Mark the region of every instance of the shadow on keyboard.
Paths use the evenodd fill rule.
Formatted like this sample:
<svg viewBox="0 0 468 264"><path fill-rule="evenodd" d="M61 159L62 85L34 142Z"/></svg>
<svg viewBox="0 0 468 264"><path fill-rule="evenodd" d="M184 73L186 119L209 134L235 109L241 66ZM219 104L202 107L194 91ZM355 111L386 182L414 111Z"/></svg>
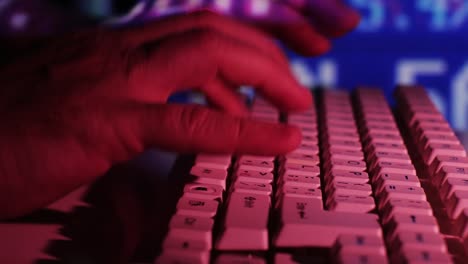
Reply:
<svg viewBox="0 0 468 264"><path fill-rule="evenodd" d="M165 234L170 215L174 212L176 197L181 194L177 192L176 186L180 186L176 181L182 178L174 176L187 174L187 170L182 173L181 169L190 167L184 165L186 158L180 157L177 162L178 166L172 171L172 175L157 175L154 170L149 171L139 166L131 164L120 165L113 168L103 177L90 187L84 196L82 201L87 204L74 207L70 213L50 210L40 210L32 214L9 222L13 224L32 224L36 226L52 224L62 226L57 230L62 238L48 241L46 248L42 250L45 257L37 259L34 263L41 264L66 263L127 263L131 260L137 263L151 263L158 253L160 245Z"/></svg>

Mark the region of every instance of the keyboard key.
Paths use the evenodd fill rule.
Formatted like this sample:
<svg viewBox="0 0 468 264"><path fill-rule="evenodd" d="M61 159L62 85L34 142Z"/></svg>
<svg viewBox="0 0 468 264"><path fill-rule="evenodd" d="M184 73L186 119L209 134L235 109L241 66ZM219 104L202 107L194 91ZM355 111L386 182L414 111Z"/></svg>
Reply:
<svg viewBox="0 0 468 264"><path fill-rule="evenodd" d="M195 160L195 165L199 167L210 168L227 170L230 165L231 161L231 156L227 155L218 155L202 154L198 154Z"/></svg>
<svg viewBox="0 0 468 264"><path fill-rule="evenodd" d="M408 124L410 128L413 127L416 122L416 121L421 120L426 120L426 119L439 121L444 121L445 123L445 120L441 114L437 112L427 112L429 113L423 112L412 112L414 113L410 114L410 120L409 118Z"/></svg>
<svg viewBox="0 0 468 264"><path fill-rule="evenodd" d="M250 170L237 170L234 177L236 180L241 181L254 182L267 184L271 184L273 180L274 176L271 172L265 172Z"/></svg>
<svg viewBox="0 0 468 264"><path fill-rule="evenodd" d="M208 251L211 249L211 245L208 245L202 241L198 240L190 240L177 237L172 237L168 236L170 237L166 237L164 241L162 246L163 250L166 249L175 249L192 251L197 252Z"/></svg>
<svg viewBox="0 0 468 264"><path fill-rule="evenodd" d="M155 264L210 264L210 258L211 252L209 251L190 250L182 249L164 249L161 255L156 259Z"/></svg>
<svg viewBox="0 0 468 264"><path fill-rule="evenodd" d="M348 234L344 235L340 235L337 239L333 247L333 252L346 253L373 254L377 254L382 256L386 256L386 250L385 245L382 238L377 236L369 236L352 234Z"/></svg>
<svg viewBox="0 0 468 264"><path fill-rule="evenodd" d="M237 165L237 170L250 170L266 172L272 172L274 168L274 163L271 161L266 160L248 159L244 157L242 157L238 160Z"/></svg>
<svg viewBox="0 0 468 264"><path fill-rule="evenodd" d="M431 143L425 148L423 157L426 164L431 164L435 158L436 156L441 155L458 156L462 157L466 157L466 152L463 146L459 145L455 145L436 143Z"/></svg>
<svg viewBox="0 0 468 264"><path fill-rule="evenodd" d="M237 193L232 193L229 198L225 221L223 224L223 230L215 245L218 250L264 250L268 249L268 231L267 229L270 206L270 197L264 195Z"/></svg>
<svg viewBox="0 0 468 264"><path fill-rule="evenodd" d="M438 173L442 166L444 166L465 167L468 162L468 157L450 156L448 156L438 155L430 165L430 172L433 174Z"/></svg>
<svg viewBox="0 0 468 264"><path fill-rule="evenodd" d="M432 215L432 209L430 205L427 201L407 199L395 198L391 198L384 202L379 201L379 212L382 212L382 217L383 221L386 221L388 217L395 213L401 213L421 215Z"/></svg>
<svg viewBox="0 0 468 264"><path fill-rule="evenodd" d="M256 194L263 195L271 195L272 191L272 186L269 184L252 182L242 181L236 181L232 187L232 191L236 193Z"/></svg>
<svg viewBox="0 0 468 264"><path fill-rule="evenodd" d="M333 151L325 151L325 153L322 153L322 157L323 156L325 160L333 160L335 159L348 160L364 161L364 156L362 152L363 151L345 150L335 150Z"/></svg>
<svg viewBox="0 0 468 264"><path fill-rule="evenodd" d="M336 118L336 119L332 117L327 117L325 121L325 124L330 127L344 125L342 126L350 127L354 127L355 129L356 125L355 122L353 118L348 119Z"/></svg>
<svg viewBox="0 0 468 264"><path fill-rule="evenodd" d="M395 235L400 232L410 231L414 231L435 233L439 233L439 227L436 220L434 216L422 215L411 214L401 213L394 213L387 220L382 223L389 229L388 233L388 237L390 241L394 239Z"/></svg>
<svg viewBox="0 0 468 264"><path fill-rule="evenodd" d="M364 171L368 170L367 169L365 162L361 161L351 160L342 160L336 159L338 160L330 160L326 162L325 163L325 168L328 170L332 169L339 170L363 171Z"/></svg>
<svg viewBox="0 0 468 264"><path fill-rule="evenodd" d="M311 122L316 120L316 115L314 114L310 114L306 115L302 114L290 114L288 117L288 123L293 124L297 122Z"/></svg>
<svg viewBox="0 0 468 264"><path fill-rule="evenodd" d="M310 188L294 186L283 185L278 192L280 199L284 197L288 197L307 198L313 198L322 199L322 193L320 189L318 188Z"/></svg>
<svg viewBox="0 0 468 264"><path fill-rule="evenodd" d="M433 176L432 181L435 187L439 187L444 183L447 178L459 178L464 179L468 178L468 168L467 168L463 166L459 167L451 166L442 166L436 175L431 175Z"/></svg>
<svg viewBox="0 0 468 264"><path fill-rule="evenodd" d="M252 160L265 161L269 161L273 162L275 159L275 157L273 156L264 156L248 155L243 155L238 159L242 158L248 160Z"/></svg>
<svg viewBox="0 0 468 264"><path fill-rule="evenodd" d="M333 111L324 111L322 112L326 118L332 118L336 119L345 120L353 119L353 115L351 112Z"/></svg>
<svg viewBox="0 0 468 264"><path fill-rule="evenodd" d="M202 243L204 243L206 248L211 248L212 242L212 229L214 224L213 219L204 217L179 215L175 214L171 219L169 225L169 231L167 236L169 237L188 240L191 241L199 241Z"/></svg>
<svg viewBox="0 0 468 264"><path fill-rule="evenodd" d="M331 247L338 236L344 234L354 234L382 236L382 232L378 223L376 215L368 214L362 214L338 212L321 211L316 208L310 207L305 203L300 203L299 201L295 203L283 203L281 210L281 226L274 243L276 247Z"/></svg>
<svg viewBox="0 0 468 264"><path fill-rule="evenodd" d="M286 163L292 163L296 164L305 165L315 166L319 164L320 162L319 158L317 155L313 155L297 153L291 153L280 159L281 162Z"/></svg>
<svg viewBox="0 0 468 264"><path fill-rule="evenodd" d="M303 143L305 142L301 143L300 147L296 149L292 152L291 153L305 154L310 155L318 155L319 151L319 147L315 144ZM304 133L303 134L304 136Z"/></svg>
<svg viewBox="0 0 468 264"><path fill-rule="evenodd" d="M279 183L280 185L289 186L304 187L311 188L319 188L320 186L320 179L319 177L316 173L312 176L306 175L294 174L294 172L290 173L285 172L284 174L279 177Z"/></svg>
<svg viewBox="0 0 468 264"><path fill-rule="evenodd" d="M285 163L281 165L280 170L280 177L283 177L283 175L295 175L314 176L319 176L320 172L320 168L316 165L311 166L309 165L303 165L291 163Z"/></svg>
<svg viewBox="0 0 468 264"><path fill-rule="evenodd" d="M351 195L364 196L368 196L372 195L372 189L370 185L366 183L355 183L343 181L340 181L330 180L325 189L325 191L331 194L336 195Z"/></svg>
<svg viewBox="0 0 468 264"><path fill-rule="evenodd" d="M300 121L296 121L292 123L289 124L293 124L297 126L302 130L307 130L311 131L313 130L317 130L317 125L314 119L308 119L310 120L299 122Z"/></svg>
<svg viewBox="0 0 468 264"><path fill-rule="evenodd" d="M343 264L374 264L372 263L384 264L388 263L386 257L378 254L367 253L365 254L361 253L343 252L345 253L341 253L337 256L338 260L337 259L338 263Z"/></svg>
<svg viewBox="0 0 468 264"><path fill-rule="evenodd" d="M454 191L458 190L463 191L468 191L468 177L465 179L448 177L441 186L440 191L440 196L442 200L443 201L444 201L448 200L451 195L452 195Z"/></svg>
<svg viewBox="0 0 468 264"><path fill-rule="evenodd" d="M382 173L374 177L372 181L374 185L376 190L380 190L384 185L392 185L409 186L420 187L420 183L419 178L415 175L408 174L388 173Z"/></svg>
<svg viewBox="0 0 468 264"><path fill-rule="evenodd" d="M302 135L313 137L317 138L318 136L318 130L314 129L310 129L302 128L301 131ZM302 142L301 143L301 147L313 146L317 146L317 143L315 142L311 144L310 143Z"/></svg>
<svg viewBox="0 0 468 264"><path fill-rule="evenodd" d="M422 123L418 122L414 127L414 129L412 129L414 134L418 135L418 138L421 139L423 135L428 135L426 136L435 135L454 135L454 133L449 127L442 125L438 124Z"/></svg>
<svg viewBox="0 0 468 264"><path fill-rule="evenodd" d="M388 184L390 185L383 185L380 190L376 190L376 197L384 202L389 199L393 198L397 199L400 198L414 200L419 200L426 201L426 195L423 188L414 186L398 185Z"/></svg>
<svg viewBox="0 0 468 264"><path fill-rule="evenodd" d="M431 136L423 135L418 145L420 151L424 151L429 145L438 144L445 144L457 146L461 146L461 144L457 137L454 135L435 135Z"/></svg>
<svg viewBox="0 0 468 264"><path fill-rule="evenodd" d="M409 230L403 230L405 231L398 232L394 235L394 239L390 243L391 245L391 249L393 252L401 250L402 248L407 251L415 249L420 250L427 250L434 251L447 252L447 248L444 240L441 234L428 232L421 232Z"/></svg>
<svg viewBox="0 0 468 264"><path fill-rule="evenodd" d="M289 264L299 264L299 262L294 260L294 256L290 254L284 253L276 253L274 259L274 263Z"/></svg>
<svg viewBox="0 0 468 264"><path fill-rule="evenodd" d="M184 190L184 196L190 198L209 199L222 201L223 193L223 187L219 185L210 184L198 183L190 183L185 185Z"/></svg>
<svg viewBox="0 0 468 264"><path fill-rule="evenodd" d="M446 201L447 213L451 219L457 219L461 213L465 208L468 208L468 191L457 190L452 193L452 194Z"/></svg>
<svg viewBox="0 0 468 264"><path fill-rule="evenodd" d="M416 175L416 171L413 165L411 164L400 163L392 162L377 162L373 164L372 163L370 170L374 172L375 176L376 175L383 173L392 173L409 174Z"/></svg>
<svg viewBox="0 0 468 264"><path fill-rule="evenodd" d="M465 239L468 237L468 208L464 208L462 212L461 212L459 216L454 223L454 229L457 235L462 238Z"/></svg>
<svg viewBox="0 0 468 264"><path fill-rule="evenodd" d="M226 170L225 169L215 168L203 167L196 165L197 166L193 166L190 172L191 177L193 177L192 181L197 183L201 183L212 184L222 186L224 190L226 187L226 179L228 174Z"/></svg>
<svg viewBox="0 0 468 264"><path fill-rule="evenodd" d="M264 258L257 256L252 255L230 254L220 254L216 259L214 263L217 264L266 264L266 262Z"/></svg>
<svg viewBox="0 0 468 264"><path fill-rule="evenodd" d="M375 132L383 133L387 133L395 135L400 135L398 128L394 123L391 123L387 121L385 122L368 122L364 124L361 125L361 129L360 129L362 134L374 133Z"/></svg>
<svg viewBox="0 0 468 264"><path fill-rule="evenodd" d="M451 129L449 125L445 120L441 119L433 118L435 119L427 118L423 118L416 120L416 121L410 129L414 130L415 131L419 128L425 130L435 130L437 131L442 130L451 131Z"/></svg>
<svg viewBox="0 0 468 264"><path fill-rule="evenodd" d="M399 153L408 153L406 148L405 145L398 143L384 143L378 142L376 143L367 145L364 149L364 152L369 153L380 152Z"/></svg>
<svg viewBox="0 0 468 264"><path fill-rule="evenodd" d="M366 172L354 171L349 171L330 169L332 170L329 170L325 177L328 181L328 179L335 181L340 181L360 183L367 183L369 180L369 176Z"/></svg>
<svg viewBox="0 0 468 264"><path fill-rule="evenodd" d="M356 132L345 132L333 131L333 133L329 133L328 131L324 133L322 133L321 138L322 136L322 141L332 141L336 140L355 141L358 139L359 139L359 134Z"/></svg>
<svg viewBox="0 0 468 264"><path fill-rule="evenodd" d="M399 258L395 261L400 261L394 263L404 263L413 264L418 263L418 264L422 263L441 264L448 264L453 263L451 257L447 253L443 253L436 251L431 251L424 249L418 250L410 249L412 250L404 249L400 253Z"/></svg>
<svg viewBox="0 0 468 264"><path fill-rule="evenodd" d="M361 149L361 143L357 140L358 141L340 140L333 140L332 142L328 142L324 144L324 149L327 149L328 151L341 150L345 150L360 151Z"/></svg>
<svg viewBox="0 0 468 264"><path fill-rule="evenodd" d="M371 153L369 160L373 161L374 162L391 162L402 163L411 164L411 160L408 155L409 154L403 153L398 153L384 152L381 151L377 152Z"/></svg>
<svg viewBox="0 0 468 264"><path fill-rule="evenodd" d="M181 215L196 216L206 217L210 218L215 216L218 208L218 202L214 200L195 199L183 196L178 202L176 207L177 209L177 214Z"/></svg>
<svg viewBox="0 0 468 264"><path fill-rule="evenodd" d="M369 196L355 195L346 195L332 194L327 201L327 205L329 210L343 212L365 213L370 212L375 209L375 203L373 198Z"/></svg>
<svg viewBox="0 0 468 264"><path fill-rule="evenodd" d="M389 126L393 128L388 130L394 130L396 127L395 118L394 120L393 114L386 102L378 103L381 105L376 107L372 106L370 107L364 105L368 103L360 99L361 107L358 113L358 122L364 130L365 127L371 126L372 124L376 124L382 126Z"/></svg>
<svg viewBox="0 0 468 264"><path fill-rule="evenodd" d="M368 133L363 139L364 144L386 143L393 143L404 144L404 143L400 135L391 134L389 133Z"/></svg>

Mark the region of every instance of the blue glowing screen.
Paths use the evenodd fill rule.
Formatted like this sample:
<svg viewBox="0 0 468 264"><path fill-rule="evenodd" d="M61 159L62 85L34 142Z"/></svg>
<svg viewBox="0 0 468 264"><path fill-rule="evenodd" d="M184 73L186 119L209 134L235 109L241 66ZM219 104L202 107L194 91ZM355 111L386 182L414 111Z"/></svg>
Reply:
<svg viewBox="0 0 468 264"><path fill-rule="evenodd" d="M378 0L348 0L348 3L358 9L362 15L362 21L355 32L334 41L334 46L331 52L318 58L306 59L289 52L293 70L303 84L308 86L323 85L348 89L361 85L375 86L384 88L389 98L396 83L409 84L419 83L426 86L433 100L457 130L468 129L468 0L416 0L412 1Z"/></svg>

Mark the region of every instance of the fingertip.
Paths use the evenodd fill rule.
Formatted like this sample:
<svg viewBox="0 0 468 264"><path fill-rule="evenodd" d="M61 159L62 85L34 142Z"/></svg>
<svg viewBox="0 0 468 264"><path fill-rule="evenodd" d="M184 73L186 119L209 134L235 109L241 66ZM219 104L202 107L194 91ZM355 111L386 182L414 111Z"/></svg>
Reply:
<svg viewBox="0 0 468 264"><path fill-rule="evenodd" d="M288 113L295 112L300 112L308 110L312 105L313 103L313 98L311 93L309 89L297 83L297 88L298 92L295 98L290 100L289 101L289 105L283 109L280 110L284 111Z"/></svg>
<svg viewBox="0 0 468 264"><path fill-rule="evenodd" d="M326 39L325 39L321 41L317 44L317 55L320 55L326 53L330 51L332 46L330 41Z"/></svg>
<svg viewBox="0 0 468 264"><path fill-rule="evenodd" d="M322 40L314 41L311 45L305 46L301 49L298 52L302 55L308 57L313 57L322 55L330 51L331 49L331 44L329 40L323 39L325 40Z"/></svg>
<svg viewBox="0 0 468 264"><path fill-rule="evenodd" d="M342 30L343 28L341 35L345 34L350 31L351 31L357 27L359 25L361 18L360 14L355 10L353 9L349 9L348 14L343 19Z"/></svg>
<svg viewBox="0 0 468 264"><path fill-rule="evenodd" d="M317 36L313 38L308 39L310 40L303 39L303 41L299 44L292 48L295 50L295 51L304 56L310 57L322 55L330 51L331 47L331 44L329 40L323 37L317 37Z"/></svg>
<svg viewBox="0 0 468 264"><path fill-rule="evenodd" d="M358 26L361 20L361 16L359 12L353 9L352 8L350 12L349 25L351 26L351 30L352 29Z"/></svg>
<svg viewBox="0 0 468 264"><path fill-rule="evenodd" d="M236 149L235 153L240 154L263 155L268 156L275 155L282 155L290 152L297 148L300 144L302 139L302 135L300 130L298 127L285 124L280 124L254 120L245 120L248 122L244 123L244 134L240 138L239 144Z"/></svg>
<svg viewBox="0 0 468 264"><path fill-rule="evenodd" d="M312 27L308 21L301 21L303 22L290 24L280 27L275 33L284 41L287 46L296 52L304 56L315 56L320 55L329 51L331 47L329 39L322 35L316 30Z"/></svg>
<svg viewBox="0 0 468 264"><path fill-rule="evenodd" d="M359 24L361 19L361 16L356 10L352 9L347 9L340 19L339 26L334 28L336 29L334 30L329 30L331 31L327 34L331 37L340 37L355 29Z"/></svg>
<svg viewBox="0 0 468 264"><path fill-rule="evenodd" d="M279 134L281 139L282 140L278 141L279 148L278 152L281 154L285 154L290 152L299 147L300 144L302 139L302 135L301 131L298 126L288 125L282 125L282 127L279 132L281 132Z"/></svg>
<svg viewBox="0 0 468 264"><path fill-rule="evenodd" d="M311 92L308 88L304 87L301 89L304 91L303 94L303 103L300 105L298 105L298 110L296 111L303 111L307 110L312 106L313 102L313 97Z"/></svg>

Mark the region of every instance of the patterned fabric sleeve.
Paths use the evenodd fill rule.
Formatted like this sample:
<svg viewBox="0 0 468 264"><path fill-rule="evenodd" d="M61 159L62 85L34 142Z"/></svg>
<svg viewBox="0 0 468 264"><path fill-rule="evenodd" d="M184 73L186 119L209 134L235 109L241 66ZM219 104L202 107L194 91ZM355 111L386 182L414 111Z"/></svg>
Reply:
<svg viewBox="0 0 468 264"><path fill-rule="evenodd" d="M284 8L286 3L296 7L305 4L307 0L176 0L130 0L126 1L108 0L70 0L66 1L28 0L23 1L7 0L0 0L0 36L25 36L48 35L71 30L88 25L101 24L112 26L124 26L128 24L144 22L179 13L190 12L199 9L209 9L216 12L248 20L263 19L283 19L289 17ZM123 10L116 10L122 7L122 2L126 3Z"/></svg>

